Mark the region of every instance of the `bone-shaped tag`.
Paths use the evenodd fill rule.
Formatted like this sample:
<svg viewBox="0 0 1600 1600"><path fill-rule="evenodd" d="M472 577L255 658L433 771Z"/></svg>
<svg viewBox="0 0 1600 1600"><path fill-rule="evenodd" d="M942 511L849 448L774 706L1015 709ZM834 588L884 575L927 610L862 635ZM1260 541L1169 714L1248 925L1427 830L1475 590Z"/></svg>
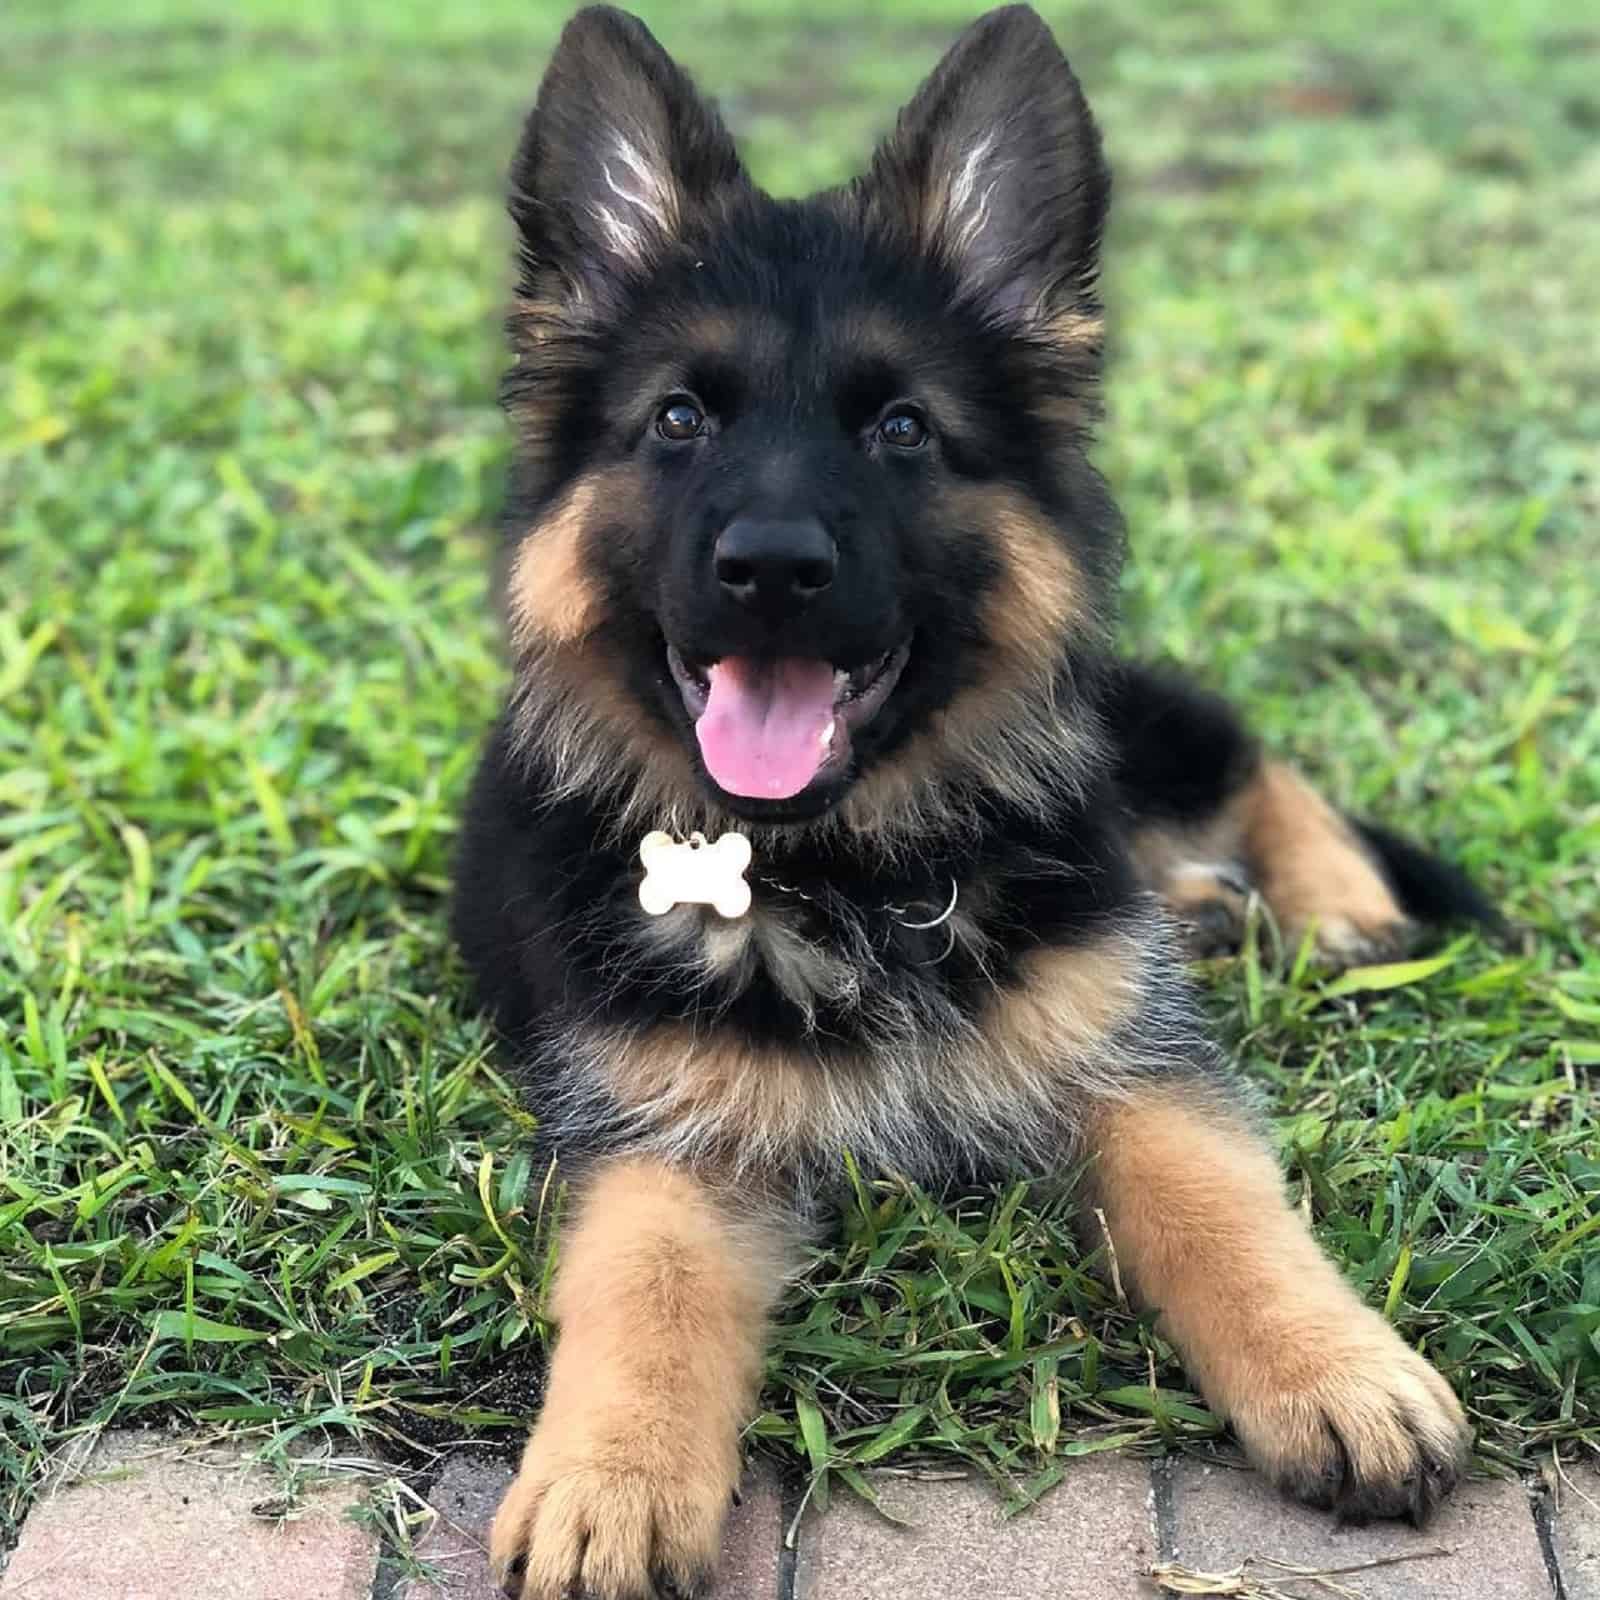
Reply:
<svg viewBox="0 0 1600 1600"><path fill-rule="evenodd" d="M752 893L743 876L753 857L750 841L740 833L726 833L710 844L697 832L686 842L678 841L659 829L648 834L641 843L640 857L646 871L638 893L643 910L656 917L681 904L709 904L724 918L740 918L750 909Z"/></svg>

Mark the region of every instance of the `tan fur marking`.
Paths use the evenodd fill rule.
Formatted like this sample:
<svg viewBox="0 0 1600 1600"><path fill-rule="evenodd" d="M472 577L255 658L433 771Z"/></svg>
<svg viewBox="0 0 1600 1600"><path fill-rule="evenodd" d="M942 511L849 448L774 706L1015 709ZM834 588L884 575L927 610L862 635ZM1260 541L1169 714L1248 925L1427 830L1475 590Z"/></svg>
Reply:
<svg viewBox="0 0 1600 1600"><path fill-rule="evenodd" d="M753 1146L787 1148L803 1140L810 1124L818 1117L827 1079L818 1061L802 1053L778 1049L756 1051L725 1032L698 1033L686 1026L661 1026L641 1037L617 1039L614 1048L603 1048L602 1058L612 1092L625 1108L642 1113L652 1126L714 1129L709 1145L744 1135Z"/></svg>
<svg viewBox="0 0 1600 1600"><path fill-rule="evenodd" d="M572 310L570 303L553 295L538 297L523 294L514 297L507 315L507 330L514 349L537 346L549 340L552 330L570 325Z"/></svg>
<svg viewBox="0 0 1600 1600"><path fill-rule="evenodd" d="M720 832L728 820L696 801L699 792L690 758L681 741L650 716L626 684L601 631L574 645L532 647L521 660L512 698L512 713L523 747L535 750L551 766L552 792L563 796L611 792L624 800L618 818L618 838L636 846L642 833L658 826L683 836L696 829Z"/></svg>
<svg viewBox="0 0 1600 1600"><path fill-rule="evenodd" d="M580 479L523 538L515 553L506 582L511 643L518 658L511 708L520 741L549 767L552 791L563 795L611 791L627 801L623 827L636 845L638 834L658 826L675 827L686 797L699 793L690 756L679 738L652 716L629 685L605 627L604 596L586 564L585 543L605 517L627 511L639 488L628 471L612 471Z"/></svg>
<svg viewBox="0 0 1600 1600"><path fill-rule="evenodd" d="M938 373L926 370L924 337L916 328L886 309L877 308L847 312L839 321L838 338L841 345L849 349L856 361L865 365L876 364L915 374L913 387L939 428L962 432L981 426L982 419L970 395L960 388L942 381ZM791 331L789 337L791 343L798 337Z"/></svg>
<svg viewBox="0 0 1600 1600"><path fill-rule="evenodd" d="M1181 892L1179 886L1193 867L1205 863L1225 863L1238 859L1242 844L1242 824L1236 808L1227 807L1203 823L1188 825L1159 822L1139 826L1129 839L1130 853L1136 870L1145 886L1173 902Z"/></svg>
<svg viewBox="0 0 1600 1600"><path fill-rule="evenodd" d="M903 320L884 309L852 310L840 318L840 337L845 346L864 361L879 361L896 366L916 366L924 352L916 334ZM956 398L940 387L932 395L936 415L946 400Z"/></svg>
<svg viewBox="0 0 1600 1600"><path fill-rule="evenodd" d="M1095 352L1102 346L1105 336L1105 324L1103 316L1097 313L1088 313L1075 309L1066 309L1049 316L1043 322L1042 330L1046 337L1065 348Z"/></svg>
<svg viewBox="0 0 1600 1600"><path fill-rule="evenodd" d="M1329 957L1350 959L1393 950L1402 943L1408 926L1406 916L1360 842L1336 811L1293 769L1282 763L1266 762L1239 801L1245 855L1255 879L1291 947L1296 946L1314 923L1319 946Z"/></svg>
<svg viewBox="0 0 1600 1600"><path fill-rule="evenodd" d="M1164 882L1161 893L1176 916L1191 957L1203 959L1234 953L1241 947L1246 936L1252 896L1233 868L1224 865L1193 863L1179 867Z"/></svg>
<svg viewBox="0 0 1600 1600"><path fill-rule="evenodd" d="M1243 896L1199 862L1179 868L1165 881L1164 898L1180 917L1197 913L1221 903L1235 915L1242 918L1245 909Z"/></svg>
<svg viewBox="0 0 1600 1600"><path fill-rule="evenodd" d="M705 309L684 318L676 330L676 342L682 349L728 356L738 355L748 345L772 344L780 336L781 326L774 317L750 311L739 312Z"/></svg>
<svg viewBox="0 0 1600 1600"><path fill-rule="evenodd" d="M1184 927L1191 955L1210 956L1237 949L1244 935L1250 895L1241 858L1242 830L1237 808L1226 808L1202 824L1180 825L1163 821L1141 825L1129 838L1129 851L1143 885L1163 898Z"/></svg>
<svg viewBox="0 0 1600 1600"><path fill-rule="evenodd" d="M1031 1128L1071 1119L1066 1107L1075 1093L1119 1093L1109 1049L1110 1038L1140 1005L1140 957L1136 938L1118 936L1090 948L1039 951L1025 962L1017 983L997 990L987 1013L963 1029L893 1032L893 1018L868 1061L856 1061L802 1049L754 1048L726 1030L664 1024L641 1034L594 1027L571 1044L637 1124L638 1136L677 1160L726 1160L736 1172L852 1150L868 1162L917 1146L932 1124L961 1133Z"/></svg>
<svg viewBox="0 0 1600 1600"><path fill-rule="evenodd" d="M1098 758L1097 729L1087 724L1069 723L1059 712L1048 685L1017 681L997 668L989 675L958 693L946 710L916 732L890 761L871 767L844 797L839 815L853 838L878 840L891 855L899 848L914 850L918 837L933 828L966 821L947 783L964 776L975 777L1019 804L1044 811L1077 783Z"/></svg>
<svg viewBox="0 0 1600 1600"><path fill-rule="evenodd" d="M998 991L984 1030L1002 1054L1018 1061L1048 1061L1064 1053L1075 1056L1104 1048L1111 1035L1131 1017L1139 999L1139 961L1134 949L1119 942L1108 941L1084 947L1043 949L1023 959L1021 984Z"/></svg>
<svg viewBox="0 0 1600 1600"><path fill-rule="evenodd" d="M588 521L599 495L595 483L581 479L542 522L524 534L513 561L508 588L513 642L523 650L537 643L572 644L582 640L601 623L601 598L584 562L583 547Z"/></svg>
<svg viewBox="0 0 1600 1600"><path fill-rule="evenodd" d="M982 613L986 635L1012 667L1040 674L1054 668L1067 632L1086 623L1079 575L1071 556L1055 533L1028 509L1022 498L1009 492L988 498L988 514L984 520L1002 561L1001 581L985 600Z"/></svg>
<svg viewBox="0 0 1600 1600"><path fill-rule="evenodd" d="M647 1595L663 1575L688 1592L712 1572L740 1464L739 1429L756 1399L768 1314L785 1274L776 1228L734 1222L703 1182L651 1159L616 1162L593 1180L565 1242L551 1307L561 1332L550 1367L547 1396L515 1480L496 1514L490 1555L499 1576L524 1559L523 1600L559 1600L570 1593Z"/></svg>
<svg viewBox="0 0 1600 1600"><path fill-rule="evenodd" d="M1186 919L1208 911L1232 918L1236 934L1243 929L1244 902L1236 889L1218 879L1216 869L1236 864L1264 900L1289 950L1295 950L1312 927L1319 957L1338 965L1392 954L1402 947L1412 926L1364 846L1334 808L1296 771L1283 763L1265 762L1230 801L1211 817L1192 824L1148 823L1135 829L1128 843L1140 879Z"/></svg>
<svg viewBox="0 0 1600 1600"><path fill-rule="evenodd" d="M941 715L911 738L892 761L870 770L846 797L841 811L848 826L859 835L902 826L908 831L937 821L938 795L947 779L966 770L1023 804L1051 805L1093 760L1099 733L1093 725L1068 721L1056 708L1052 684L1064 644L1075 631L1088 633L1099 628L1086 603L1082 579L1072 555L1019 494L1001 490L968 495L966 522L989 533L1002 568L998 582L982 604L981 621L993 654L977 681L959 692Z"/></svg>
<svg viewBox="0 0 1600 1600"><path fill-rule="evenodd" d="M1127 1104L1106 1106L1089 1133L1096 1156L1093 1180L1124 1283L1160 1312L1159 1328L1176 1346L1211 1404L1230 1419L1255 1463L1280 1481L1314 1497L1318 1482L1338 1482L1341 1444L1356 1480L1392 1487L1398 1497L1425 1460L1454 1462L1465 1438L1465 1417L1447 1385L1346 1283L1287 1204L1281 1173L1267 1148L1236 1117L1189 1086L1182 1097L1152 1091Z"/></svg>

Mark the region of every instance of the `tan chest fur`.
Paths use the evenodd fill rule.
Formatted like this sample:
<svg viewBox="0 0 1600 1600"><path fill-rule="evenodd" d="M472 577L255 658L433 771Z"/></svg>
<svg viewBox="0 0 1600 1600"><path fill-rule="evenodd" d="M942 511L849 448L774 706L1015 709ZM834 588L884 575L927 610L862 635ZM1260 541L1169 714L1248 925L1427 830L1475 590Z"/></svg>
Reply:
<svg viewBox="0 0 1600 1600"><path fill-rule="evenodd" d="M762 907L732 922L687 906L650 922L639 936L703 972L709 985L705 1021L634 1028L588 1024L570 1042L589 1085L598 1080L638 1141L662 1154L748 1171L852 1153L864 1163L913 1170L920 1150L939 1142L1018 1150L1059 1163L1085 1094L1117 1095L1127 1079L1135 1025L1149 1010L1149 930L1135 925L1080 947L1041 949L1027 956L1009 981L996 983L976 1015L925 997L915 1001L879 982L871 963L852 948L825 947L802 936L796 919ZM872 1044L849 1052L836 1049L819 1033L789 1048L755 1044L717 1017L714 985L737 986L761 967L804 1016L827 1004L855 1009ZM976 927L957 924L956 939L981 938Z"/></svg>

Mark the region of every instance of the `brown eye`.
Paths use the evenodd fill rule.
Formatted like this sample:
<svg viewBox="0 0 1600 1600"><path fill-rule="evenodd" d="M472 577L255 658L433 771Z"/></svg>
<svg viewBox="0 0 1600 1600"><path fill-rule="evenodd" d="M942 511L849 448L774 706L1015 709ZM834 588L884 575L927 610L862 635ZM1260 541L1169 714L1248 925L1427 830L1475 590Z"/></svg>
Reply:
<svg viewBox="0 0 1600 1600"><path fill-rule="evenodd" d="M911 450L919 448L928 439L928 428L920 416L909 410L898 410L890 413L880 422L877 432L880 441L900 449Z"/></svg>
<svg viewBox="0 0 1600 1600"><path fill-rule="evenodd" d="M705 430L705 415L693 401L678 397L663 406L657 417L656 430L661 437L669 441L680 442L693 439Z"/></svg>

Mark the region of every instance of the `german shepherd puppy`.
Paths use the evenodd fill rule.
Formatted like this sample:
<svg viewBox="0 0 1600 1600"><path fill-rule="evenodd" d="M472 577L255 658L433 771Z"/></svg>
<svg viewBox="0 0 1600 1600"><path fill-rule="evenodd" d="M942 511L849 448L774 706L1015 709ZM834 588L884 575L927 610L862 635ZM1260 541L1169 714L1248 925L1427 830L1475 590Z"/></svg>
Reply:
<svg viewBox="0 0 1600 1600"><path fill-rule="evenodd" d="M474 783L460 857L455 931L576 1201L552 1300L559 1331L545 1403L492 1533L506 1592L532 1600L694 1594L711 1575L762 1365L764 1326L802 1239L828 1214L849 1153L864 1171L934 1184L1062 1173L1079 1159L1120 1272L1259 1467L1292 1494L1352 1517L1427 1514L1458 1474L1468 1429L1452 1391L1347 1285L1292 1210L1246 1098L1196 1020L1175 928L1226 943L1253 892L1285 933L1337 962L1396 949L1414 923L1486 908L1460 875L1386 833L1351 824L1289 768L1262 757L1227 706L1111 653L1122 528L1088 456L1103 342L1095 272L1110 183L1094 123L1069 64L1032 10L990 13L958 39L855 183L799 201L773 200L751 182L718 115L638 20L608 8L582 11L564 31L515 157L510 207L521 243L505 398L517 435L501 578L516 678ZM646 834L683 878L641 895ZM737 905L698 904L695 879L735 884Z"/></svg>

